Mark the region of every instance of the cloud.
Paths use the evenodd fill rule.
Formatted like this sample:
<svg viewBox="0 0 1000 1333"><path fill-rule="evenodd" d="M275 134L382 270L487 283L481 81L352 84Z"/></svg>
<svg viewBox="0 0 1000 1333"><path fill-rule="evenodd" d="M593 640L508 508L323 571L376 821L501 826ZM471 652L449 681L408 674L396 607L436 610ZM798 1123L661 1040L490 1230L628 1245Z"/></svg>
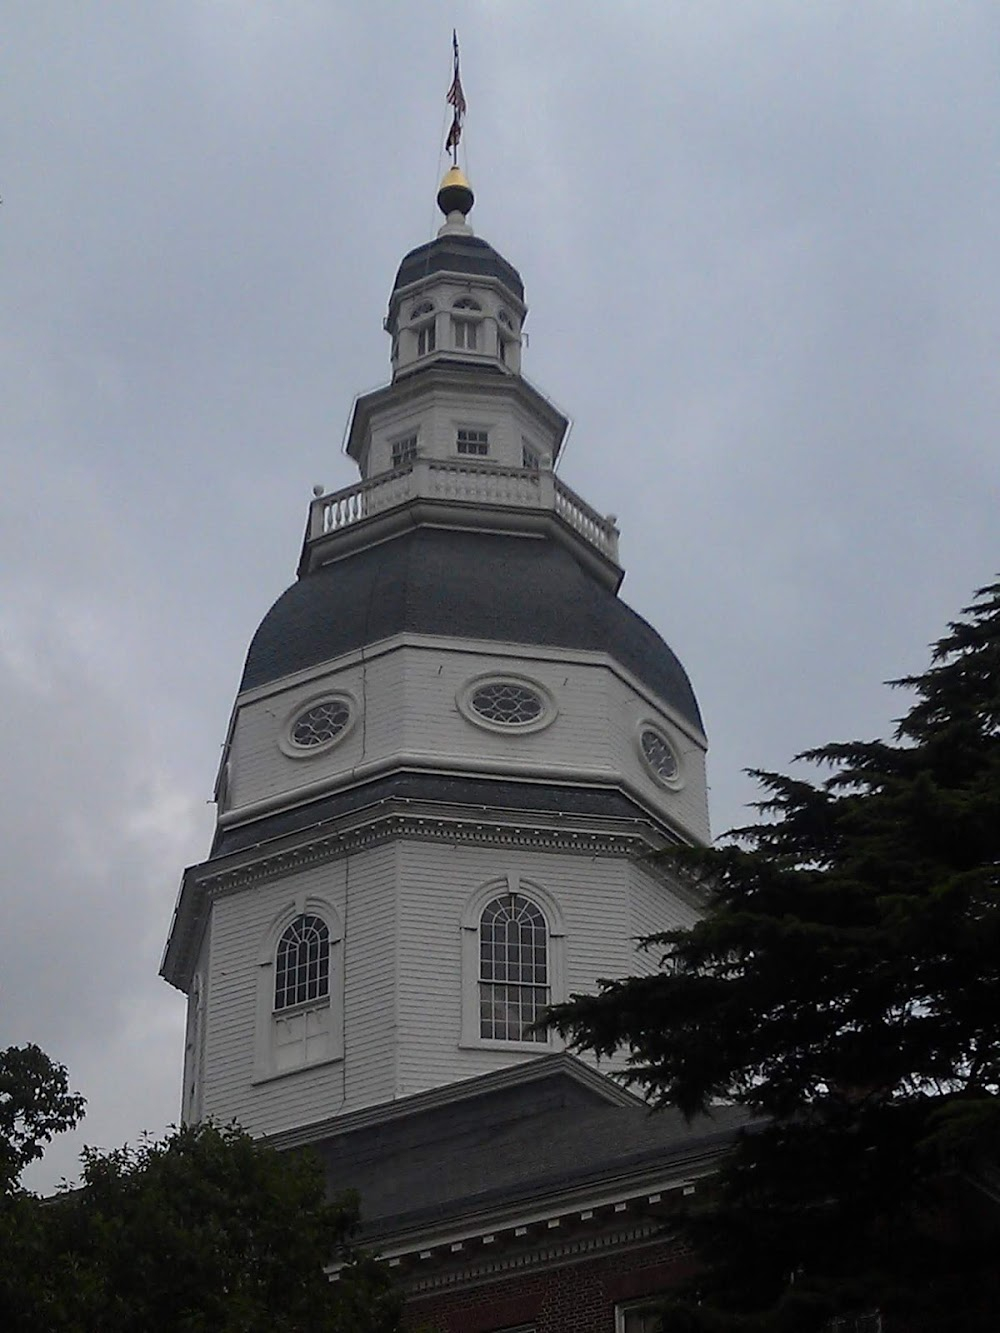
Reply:
<svg viewBox="0 0 1000 1333"><path fill-rule="evenodd" d="M10 15L0 112L9 135L1 188L6 281L0 331L5 426L0 511L0 834L3 838L0 1041L39 1040L92 1100L83 1136L108 1145L175 1116L180 1083L181 1004L155 975L180 873L209 846L212 780L247 642L269 603L291 579L312 482L334 489L354 479L338 448L353 394L387 376L386 299L400 256L433 232L451 35L421 7L235 4L74 8L38 0ZM927 643L996 567L1000 319L993 6L701 4L615 8L555 2L546 6L457 5L469 113L464 146L478 200L472 221L522 272L531 309L525 369L576 421L561 475L589 501L621 519L626 598L661 630L689 669L710 730L713 824L737 823L751 794L743 766L783 767L804 745L885 732L902 705L879 682L923 666ZM34 1178L43 1184L72 1161L64 1144Z"/></svg>

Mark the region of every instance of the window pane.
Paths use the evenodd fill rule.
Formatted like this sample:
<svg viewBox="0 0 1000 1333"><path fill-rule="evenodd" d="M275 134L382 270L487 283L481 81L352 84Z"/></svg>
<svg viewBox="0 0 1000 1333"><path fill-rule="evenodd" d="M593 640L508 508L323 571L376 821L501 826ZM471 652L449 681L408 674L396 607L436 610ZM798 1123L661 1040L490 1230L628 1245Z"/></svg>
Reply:
<svg viewBox="0 0 1000 1333"><path fill-rule="evenodd" d="M457 432L456 441L457 452L469 455L487 456L489 451L488 438L488 432L484 430L476 430L465 428L459 428Z"/></svg>
<svg viewBox="0 0 1000 1333"><path fill-rule="evenodd" d="M546 1043L548 1034L543 1030L529 1031L549 1002L545 921L540 909L521 894L508 894L489 903L482 913L480 929L480 994L481 1036L488 1039Z"/></svg>
<svg viewBox="0 0 1000 1333"><path fill-rule="evenodd" d="M329 995L329 956L330 944L328 927L322 919L313 915L301 915L295 919L282 935L276 951L274 1009L279 1010L297 1004L324 998Z"/></svg>
<svg viewBox="0 0 1000 1333"><path fill-rule="evenodd" d="M393 442L391 448L392 452L391 457L392 468L397 468L413 460L417 453L417 436L415 434Z"/></svg>

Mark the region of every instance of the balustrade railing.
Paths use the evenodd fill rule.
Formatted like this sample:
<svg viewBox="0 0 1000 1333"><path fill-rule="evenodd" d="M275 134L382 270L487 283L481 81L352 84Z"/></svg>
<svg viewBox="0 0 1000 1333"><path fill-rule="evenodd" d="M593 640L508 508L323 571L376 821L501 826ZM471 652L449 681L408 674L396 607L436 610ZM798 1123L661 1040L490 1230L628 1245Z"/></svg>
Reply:
<svg viewBox="0 0 1000 1333"><path fill-rule="evenodd" d="M416 499L441 500L498 507L554 511L569 526L604 555L617 563L617 529L613 519L600 515L549 471L506 467L476 460L419 458L392 471L312 501L308 538L314 541Z"/></svg>

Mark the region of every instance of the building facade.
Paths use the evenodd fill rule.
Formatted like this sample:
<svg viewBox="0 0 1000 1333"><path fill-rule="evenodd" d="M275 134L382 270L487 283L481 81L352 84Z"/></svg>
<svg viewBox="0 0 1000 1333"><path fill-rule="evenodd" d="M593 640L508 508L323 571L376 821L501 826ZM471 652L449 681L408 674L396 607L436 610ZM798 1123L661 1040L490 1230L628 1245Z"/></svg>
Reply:
<svg viewBox="0 0 1000 1333"><path fill-rule="evenodd" d="M708 839L704 730L693 690L674 652L621 598L617 524L574 493L556 471L569 422L522 374L525 293L519 273L469 226L473 193L456 167L437 195L445 219L436 237L402 259L388 303L391 382L355 401L345 447L361 472L358 484L312 501L296 581L266 614L251 643L230 723L216 790L218 826L208 859L185 871L162 971L188 998L183 1117L232 1119L278 1143L316 1143L337 1182L360 1187L371 1235L410 1284L415 1302L443 1328L591 1328L585 1323L552 1324L543 1290L567 1264L606 1264L597 1327L641 1328L630 1255L656 1251L654 1269L682 1259L664 1238L663 1215L718 1151L718 1125L699 1134L657 1117L606 1077L561 1052L557 1037L533 1025L547 1004L595 987L599 977L653 969L656 959L636 951L635 938L694 921L699 905L648 856L669 844ZM466 1294L515 1274L535 1285L498 1325L496 1296L474 1318ZM442 1166L443 1147L472 1154L459 1174ZM525 1149L527 1132L553 1148L543 1163ZM471 1168L485 1135L492 1143L484 1173Z"/></svg>

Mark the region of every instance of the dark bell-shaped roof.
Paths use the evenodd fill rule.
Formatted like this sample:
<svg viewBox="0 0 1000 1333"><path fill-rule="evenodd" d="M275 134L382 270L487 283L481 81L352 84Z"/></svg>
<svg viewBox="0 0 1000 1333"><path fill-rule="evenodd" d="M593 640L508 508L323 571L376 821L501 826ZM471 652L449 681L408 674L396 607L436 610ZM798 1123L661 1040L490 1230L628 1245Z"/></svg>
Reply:
<svg viewBox="0 0 1000 1333"><path fill-rule="evenodd" d="M610 655L699 730L703 729L697 703L683 666L654 629L579 564L565 547L552 540L426 527L417 529L310 572L282 594L261 623L248 652L241 690L259 687L403 632L532 646L598 651Z"/></svg>
<svg viewBox="0 0 1000 1333"><path fill-rule="evenodd" d="M411 251L402 260L394 282L390 306L400 290L432 273L451 272L499 279L523 305L524 291L522 279L516 269L483 239L471 234L447 233Z"/></svg>

